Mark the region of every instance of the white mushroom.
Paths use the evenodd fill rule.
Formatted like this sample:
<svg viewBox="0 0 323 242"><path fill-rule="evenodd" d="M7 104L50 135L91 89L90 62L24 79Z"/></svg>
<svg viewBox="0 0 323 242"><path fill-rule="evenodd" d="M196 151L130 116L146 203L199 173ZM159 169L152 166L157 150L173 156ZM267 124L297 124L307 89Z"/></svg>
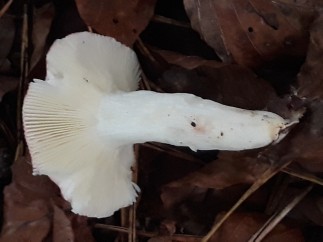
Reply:
<svg viewBox="0 0 323 242"><path fill-rule="evenodd" d="M23 116L25 135L31 154L34 173L48 175L60 188L64 198L71 202L73 212L83 215L95 217L104 217L112 215L115 211L135 202L139 189L137 185L131 182L131 166L134 159L133 144L154 141L180 146L187 146L194 150L242 150L263 147L281 138L281 133L290 123L274 113L262 111L250 111L227 106L189 94L169 94L146 91L136 91L140 74L138 62L134 51L111 38L87 32L70 35L54 43L47 56L47 74L46 81L36 80L30 84L29 89L24 101Z"/></svg>

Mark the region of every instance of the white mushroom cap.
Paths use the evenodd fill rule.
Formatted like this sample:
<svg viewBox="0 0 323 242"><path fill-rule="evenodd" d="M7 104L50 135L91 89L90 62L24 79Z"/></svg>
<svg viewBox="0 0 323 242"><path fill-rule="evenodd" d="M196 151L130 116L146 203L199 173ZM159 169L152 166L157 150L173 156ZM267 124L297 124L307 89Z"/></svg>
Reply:
<svg viewBox="0 0 323 242"><path fill-rule="evenodd" d="M70 201L74 212L83 215L97 217L111 216L116 210L134 203L139 187L131 182L131 174L130 167L134 159L132 144L116 147L114 143L105 140L98 133L96 129L98 107L103 95L110 92L131 91L137 89L139 76L139 66L136 56L133 51L111 38L85 32L70 35L64 39L55 41L47 56L47 74L46 81L35 80L30 85L24 101L23 112L23 120L26 140L31 154L34 173L48 175L60 188L64 198Z"/></svg>
<svg viewBox="0 0 323 242"><path fill-rule="evenodd" d="M187 146L194 150L220 149L225 150L242 150L262 147L280 139L283 131L290 123L274 113L262 111L250 111L227 106L189 94L167 94L148 91L135 91L138 85L139 73L139 64L133 51L111 38L85 32L71 35L54 43L47 56L47 74L46 81L35 80L29 87L23 106L23 119L26 139L30 150L35 173L48 175L60 188L64 198L71 202L73 212L83 215L97 217L104 217L112 215L118 209L132 204L135 200L139 189L137 185L131 182L131 165L134 159L132 144L154 141L181 146Z"/></svg>

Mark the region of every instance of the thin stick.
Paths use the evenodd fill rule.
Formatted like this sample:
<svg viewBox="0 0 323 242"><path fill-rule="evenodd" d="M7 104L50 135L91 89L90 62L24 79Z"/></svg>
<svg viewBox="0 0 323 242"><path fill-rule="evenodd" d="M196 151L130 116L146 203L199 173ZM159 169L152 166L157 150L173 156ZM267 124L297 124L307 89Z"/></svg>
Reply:
<svg viewBox="0 0 323 242"><path fill-rule="evenodd" d="M135 242L136 240L137 235L136 232L136 214L137 202L139 201L135 200L137 201L129 208L129 227L128 232L129 230L128 237L128 241L131 242ZM140 146L138 145L134 145L135 161L133 166L132 167L132 181L135 183L137 183L138 179L138 166L139 154L139 150Z"/></svg>
<svg viewBox="0 0 323 242"><path fill-rule="evenodd" d="M202 165L204 164L201 160L191 155L179 150L171 148L166 145L160 144L161 143L148 142L140 145L153 149L163 152L165 152L175 157L179 158L196 163L198 163Z"/></svg>
<svg viewBox="0 0 323 242"><path fill-rule="evenodd" d="M188 23L176 20L159 15L154 15L152 19L152 21L164 24L172 25L174 26L186 28L191 28L191 27L190 23Z"/></svg>
<svg viewBox="0 0 323 242"><path fill-rule="evenodd" d="M128 218L128 213L129 209L127 208L122 208L120 212L121 212L121 226L123 227L127 227L128 221L127 222ZM125 234L121 234L118 236L121 242L129 240L127 239L126 238L124 235ZM127 229L127 233L129 233L129 229Z"/></svg>
<svg viewBox="0 0 323 242"><path fill-rule="evenodd" d="M88 32L94 33L93 32L93 30L91 26L87 26Z"/></svg>
<svg viewBox="0 0 323 242"><path fill-rule="evenodd" d="M5 14L13 2L13 0L9 0L0 10L0 18Z"/></svg>
<svg viewBox="0 0 323 242"><path fill-rule="evenodd" d="M313 186L313 184L312 184L307 187L299 194L292 199L290 203L283 209L279 212L277 212L271 216L263 226L247 241L250 242L259 242L263 240L274 228L297 204L312 190Z"/></svg>
<svg viewBox="0 0 323 242"><path fill-rule="evenodd" d="M303 171L298 171L294 169L287 167L283 169L282 168L282 172L286 173L292 176L297 177L301 179L306 180L319 185L322 186L323 186L323 179L320 178L310 173Z"/></svg>
<svg viewBox="0 0 323 242"><path fill-rule="evenodd" d="M291 161L287 161L289 162L283 162L277 165L266 170L252 185L231 208L218 222L214 224L212 228L208 233L201 241L203 242L207 242L221 226L227 219L244 201L270 179L282 169L291 163Z"/></svg>
<svg viewBox="0 0 323 242"><path fill-rule="evenodd" d="M146 46L141 39L142 38L138 38L136 44L136 45L142 54L148 58L152 63L156 63L156 65L159 65L159 63L156 59L151 53L151 52Z"/></svg>
<svg viewBox="0 0 323 242"><path fill-rule="evenodd" d="M101 224L95 224L94 227L98 229L103 229L117 232L126 234L129 233L129 229L128 228L111 225ZM137 233L140 236L150 238L155 237L159 235L157 232L150 232L138 230ZM199 240L202 238L199 236L183 234L175 234L170 237L176 240L176 238L191 238Z"/></svg>

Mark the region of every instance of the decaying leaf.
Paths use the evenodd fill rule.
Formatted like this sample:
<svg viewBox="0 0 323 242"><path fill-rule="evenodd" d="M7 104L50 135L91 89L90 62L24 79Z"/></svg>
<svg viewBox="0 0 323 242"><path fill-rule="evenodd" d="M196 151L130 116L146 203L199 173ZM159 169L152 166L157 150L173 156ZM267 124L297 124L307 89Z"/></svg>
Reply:
<svg viewBox="0 0 323 242"><path fill-rule="evenodd" d="M14 163L12 167L13 175L12 183L5 188L4 195L4 220L3 227L0 238L0 242L31 241L40 242L48 240L57 241L83 241L75 239L81 237L77 235L78 232L89 235L89 229L80 219L80 223L74 219L78 215L68 215L69 205L62 198L59 190L57 186L45 176L32 176L32 168L29 157L22 157ZM94 241L91 236L87 236L87 241ZM79 223L83 231L78 231ZM73 229L75 225L76 230Z"/></svg>
<svg viewBox="0 0 323 242"><path fill-rule="evenodd" d="M38 9L35 9L33 25L33 33L32 37L34 49L31 58L30 70L31 69L35 66L42 56L44 54L46 41L54 16L54 6L52 3L48 3Z"/></svg>
<svg viewBox="0 0 323 242"><path fill-rule="evenodd" d="M159 55L171 64L165 71L161 73L161 77L157 79L156 83L163 91L172 93L179 92L192 93L198 96L232 106L248 109L266 109L270 100L274 99L278 99L273 88L267 82L260 78L247 68L238 65L230 64L225 64L192 56L184 56L180 54L168 51L164 51L154 50L153 53Z"/></svg>
<svg viewBox="0 0 323 242"><path fill-rule="evenodd" d="M264 215L253 213L245 214L247 213L236 213L231 216L215 234L211 237L210 242L222 241L231 242L243 242L248 241L253 234L266 222L266 218ZM286 224L280 224L274 228L272 232L262 241L267 242L292 241L303 242L305 240L300 229L291 226ZM219 213L218 218L222 215Z"/></svg>
<svg viewBox="0 0 323 242"><path fill-rule="evenodd" d="M55 205L53 205L53 240L54 242L67 241L74 241L74 237L73 230L71 224L71 222L66 215L62 209Z"/></svg>
<svg viewBox="0 0 323 242"><path fill-rule="evenodd" d="M201 36L217 53L224 62L234 62L246 66L254 67L258 66L264 62L274 60L272 59L286 55L298 56L305 54L307 43L307 37L306 28L311 19L313 12L310 10L302 15L303 21L293 20L298 14L291 14L298 9L286 6L283 12L281 7L276 6L275 1L259 0L250 0L246 1L242 0L207 0L203 1L185 0L184 3L186 11L191 21L192 26Z"/></svg>
<svg viewBox="0 0 323 242"><path fill-rule="evenodd" d="M323 97L323 64L322 60L323 52L323 30L322 32L323 24L323 10L321 13L313 23L310 29L310 42L307 55L306 61L302 67L300 72L298 76L298 83L299 87L298 94L302 97L313 99L319 98L322 99Z"/></svg>
<svg viewBox="0 0 323 242"><path fill-rule="evenodd" d="M85 23L99 33L105 35L114 37L119 41L129 46L131 46L135 41L140 33L144 30L153 14L155 4L156 0L142 0L128 1L126 0L118 1L96 0L98 1L78 0L76 2L80 14Z"/></svg>
<svg viewBox="0 0 323 242"><path fill-rule="evenodd" d="M0 72L8 72L10 69L10 63L8 59L9 54L14 41L15 33L15 21L13 16L12 16L5 15L0 18L0 68Z"/></svg>
<svg viewBox="0 0 323 242"><path fill-rule="evenodd" d="M14 163L13 168L13 182L5 188L4 195L4 223L2 232L0 237L2 241L31 241L40 242L45 240L50 233L51 223L51 217L50 219L51 209L49 200L58 196L59 191L55 185L46 177L33 177L31 173L31 167L30 160L23 158Z"/></svg>
<svg viewBox="0 0 323 242"><path fill-rule="evenodd" d="M165 206L168 207L183 200L194 191L202 191L209 188L220 189L239 184L252 184L270 165L267 163L257 159L258 152L221 152L219 158L214 161L178 180L172 182L164 186L161 198Z"/></svg>
<svg viewBox="0 0 323 242"><path fill-rule="evenodd" d="M8 92L13 90L18 86L18 82L19 82L18 78L17 78L10 76L1 76L0 74L0 103L1 101L3 96Z"/></svg>

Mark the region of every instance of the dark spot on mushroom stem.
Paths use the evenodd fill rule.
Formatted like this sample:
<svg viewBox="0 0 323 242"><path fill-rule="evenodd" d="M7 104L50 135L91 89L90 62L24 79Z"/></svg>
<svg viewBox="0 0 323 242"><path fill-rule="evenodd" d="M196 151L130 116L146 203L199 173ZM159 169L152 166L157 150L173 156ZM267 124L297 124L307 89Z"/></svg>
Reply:
<svg viewBox="0 0 323 242"><path fill-rule="evenodd" d="M196 123L195 122L191 122L191 125L192 127L196 127Z"/></svg>
<svg viewBox="0 0 323 242"><path fill-rule="evenodd" d="M248 32L250 32L250 33L254 31L252 27L248 27Z"/></svg>
<svg viewBox="0 0 323 242"><path fill-rule="evenodd" d="M225 134L222 132L219 134L222 136Z"/></svg>
<svg viewBox="0 0 323 242"><path fill-rule="evenodd" d="M112 20L114 24L118 24L119 22L120 21L116 18L113 18Z"/></svg>
<svg viewBox="0 0 323 242"><path fill-rule="evenodd" d="M88 79L84 78L82 79L86 82L89 82Z"/></svg>
<svg viewBox="0 0 323 242"><path fill-rule="evenodd" d="M83 44L86 42L83 40L82 43Z"/></svg>

